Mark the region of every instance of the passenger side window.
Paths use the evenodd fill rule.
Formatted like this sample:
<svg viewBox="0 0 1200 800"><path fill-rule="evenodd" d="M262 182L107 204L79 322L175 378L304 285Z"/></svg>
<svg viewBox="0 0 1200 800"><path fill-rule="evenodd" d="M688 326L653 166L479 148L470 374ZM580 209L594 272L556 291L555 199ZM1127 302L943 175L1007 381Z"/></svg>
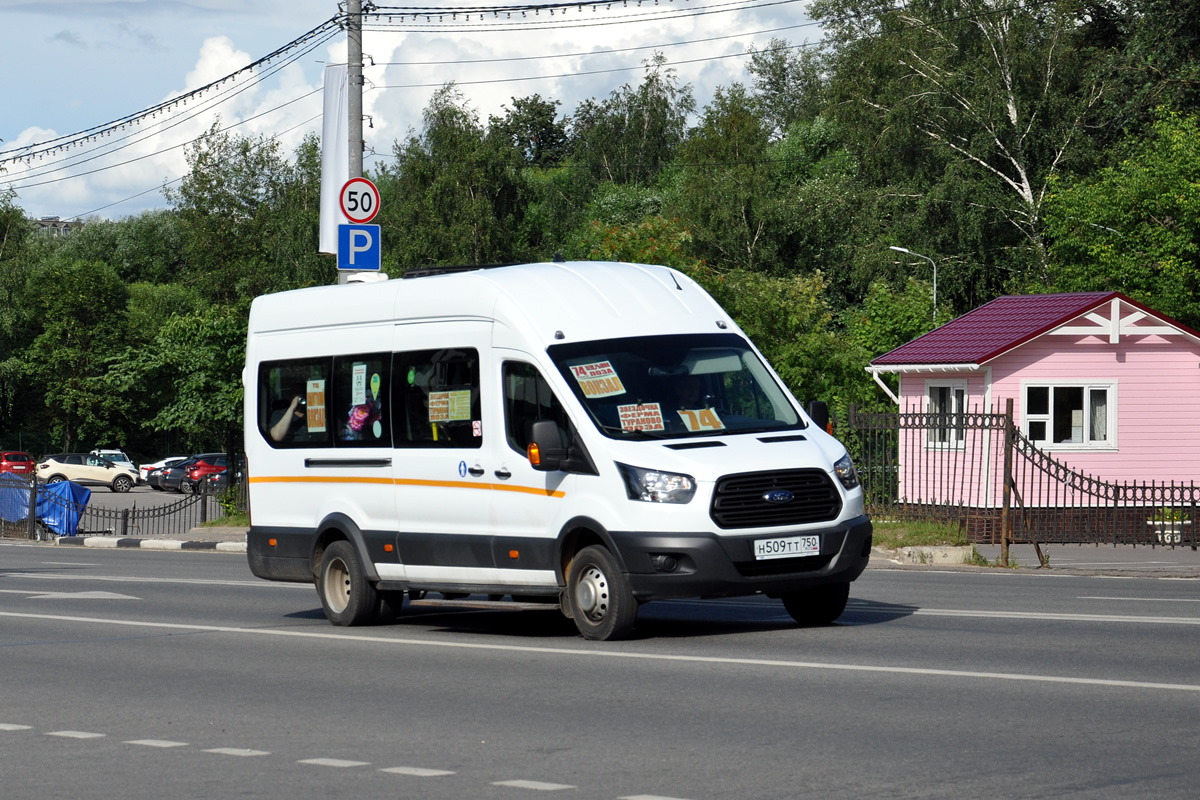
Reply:
<svg viewBox="0 0 1200 800"><path fill-rule="evenodd" d="M377 353L364 355L342 356L334 359L332 407L338 416L334 435L337 447L352 447L391 446L390 416L388 400L391 353Z"/></svg>
<svg viewBox="0 0 1200 800"><path fill-rule="evenodd" d="M533 424L538 421L551 420L557 424L562 445L566 446L569 440L569 423L562 406L545 380L535 366L524 362L506 361L502 369L502 378L504 390L504 410L506 435L509 446L524 455L531 440Z"/></svg>
<svg viewBox="0 0 1200 800"><path fill-rule="evenodd" d="M331 443L331 429L336 423L328 417L332 410L328 404L332 361L328 358L314 358L261 363L259 370L259 391L258 426L265 440L274 448L304 447L328 447Z"/></svg>
<svg viewBox="0 0 1200 800"><path fill-rule="evenodd" d="M482 427L478 352L472 348L447 348L435 350L412 351L393 354L392 364L392 392L395 448L479 448L482 444Z"/></svg>

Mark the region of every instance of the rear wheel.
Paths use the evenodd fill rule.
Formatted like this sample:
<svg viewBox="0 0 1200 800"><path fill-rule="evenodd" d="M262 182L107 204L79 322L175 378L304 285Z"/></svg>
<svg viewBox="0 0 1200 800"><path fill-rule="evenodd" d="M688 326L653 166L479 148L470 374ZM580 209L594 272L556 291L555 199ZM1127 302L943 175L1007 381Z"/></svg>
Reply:
<svg viewBox="0 0 1200 800"><path fill-rule="evenodd" d="M339 626L361 625L372 621L380 611L380 602L377 591L368 581L361 562L352 544L343 540L332 543L324 552L318 577L317 586L324 612L332 623Z"/></svg>
<svg viewBox="0 0 1200 800"><path fill-rule="evenodd" d="M194 492L195 488L192 483L191 483L185 479L180 481L179 487L179 491L184 494L191 494Z"/></svg>
<svg viewBox="0 0 1200 800"><path fill-rule="evenodd" d="M53 475L46 480L46 484L56 484L64 481L67 479L61 475Z"/></svg>
<svg viewBox="0 0 1200 800"><path fill-rule="evenodd" d="M111 487L113 492L120 493L125 493L130 491L133 485L133 481L130 477L123 475L119 475L113 481Z"/></svg>
<svg viewBox="0 0 1200 800"><path fill-rule="evenodd" d="M836 620L844 611L849 597L849 583L834 583L820 586L807 590L785 594L781 597L785 608L791 617L801 625L810 626L828 625Z"/></svg>
<svg viewBox="0 0 1200 800"><path fill-rule="evenodd" d="M629 634L636 620L637 604L628 581L621 571L616 560L606 548L594 545L583 549L573 559L568 573L566 597L571 616L581 634L590 640L613 640L623 638Z"/></svg>

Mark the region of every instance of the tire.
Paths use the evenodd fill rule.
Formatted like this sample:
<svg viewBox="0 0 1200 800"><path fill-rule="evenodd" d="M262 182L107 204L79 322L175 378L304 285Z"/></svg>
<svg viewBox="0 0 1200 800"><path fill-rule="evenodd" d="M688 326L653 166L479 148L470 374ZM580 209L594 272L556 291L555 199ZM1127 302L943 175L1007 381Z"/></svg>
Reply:
<svg viewBox="0 0 1200 800"><path fill-rule="evenodd" d="M628 581L612 554L602 546L593 545L583 549L574 557L568 572L566 597L571 617L584 638L604 641L624 638L630 633L636 620L637 604Z"/></svg>
<svg viewBox="0 0 1200 800"><path fill-rule="evenodd" d="M185 480L181 480L179 486L179 490L182 494L189 495L195 491L195 487L189 481Z"/></svg>
<svg viewBox="0 0 1200 800"><path fill-rule="evenodd" d="M66 480L65 476L61 475L53 475L46 480L46 484L56 484L62 482Z"/></svg>
<svg viewBox="0 0 1200 800"><path fill-rule="evenodd" d="M380 610L380 599L376 590L368 581L361 562L352 543L342 540L333 543L324 551L317 581L317 588L326 617L335 625L342 626L362 625L374 621Z"/></svg>
<svg viewBox="0 0 1200 800"><path fill-rule="evenodd" d="M116 493L126 493L130 491L133 485L132 479L124 475L118 475L113 481L111 485L112 491Z"/></svg>
<svg viewBox="0 0 1200 800"><path fill-rule="evenodd" d="M821 626L830 624L841 616L847 604L849 593L849 583L836 583L819 586L812 589L783 595L782 598L785 609L796 622L804 626Z"/></svg>

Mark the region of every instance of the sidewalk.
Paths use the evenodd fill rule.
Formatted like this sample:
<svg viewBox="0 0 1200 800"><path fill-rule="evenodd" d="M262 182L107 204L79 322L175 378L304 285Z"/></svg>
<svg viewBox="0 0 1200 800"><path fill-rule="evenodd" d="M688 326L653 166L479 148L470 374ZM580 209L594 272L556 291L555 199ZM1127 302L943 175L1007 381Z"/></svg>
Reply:
<svg viewBox="0 0 1200 800"><path fill-rule="evenodd" d="M1048 567L1042 568L1033 545L1011 545L1009 552L1010 569L1041 574L1066 574L1132 577L1147 576L1186 579L1200 579L1200 552L1187 546L1172 547L1140 545L1045 544L1040 547L1049 560ZM936 561L931 557L927 563L914 564L891 551L874 548L869 568L984 570L1003 569L993 566L984 567ZM993 565L999 560L1000 545L975 545L977 553Z"/></svg>
<svg viewBox="0 0 1200 800"><path fill-rule="evenodd" d="M134 548L154 550L216 551L221 552L246 553L246 527L196 527L183 534L163 535L144 538L88 535L56 538L55 545L105 548Z"/></svg>

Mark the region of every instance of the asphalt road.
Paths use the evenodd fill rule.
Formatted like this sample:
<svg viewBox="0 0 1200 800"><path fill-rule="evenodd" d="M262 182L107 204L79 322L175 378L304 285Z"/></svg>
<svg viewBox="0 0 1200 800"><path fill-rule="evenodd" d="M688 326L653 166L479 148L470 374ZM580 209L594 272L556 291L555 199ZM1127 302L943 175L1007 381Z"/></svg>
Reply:
<svg viewBox="0 0 1200 800"><path fill-rule="evenodd" d="M815 629L796 628L778 603L761 598L648 604L631 642L585 642L554 612L413 612L386 626L339 630L323 620L313 588L256 581L240 555L79 549L0 542L0 786L5 798L140 798L193 797L652 798L1193 798L1200 775L1200 676L1197 671L1200 582L1135 574L1122 578L1022 571L870 570L854 585L850 606L838 625Z"/></svg>

